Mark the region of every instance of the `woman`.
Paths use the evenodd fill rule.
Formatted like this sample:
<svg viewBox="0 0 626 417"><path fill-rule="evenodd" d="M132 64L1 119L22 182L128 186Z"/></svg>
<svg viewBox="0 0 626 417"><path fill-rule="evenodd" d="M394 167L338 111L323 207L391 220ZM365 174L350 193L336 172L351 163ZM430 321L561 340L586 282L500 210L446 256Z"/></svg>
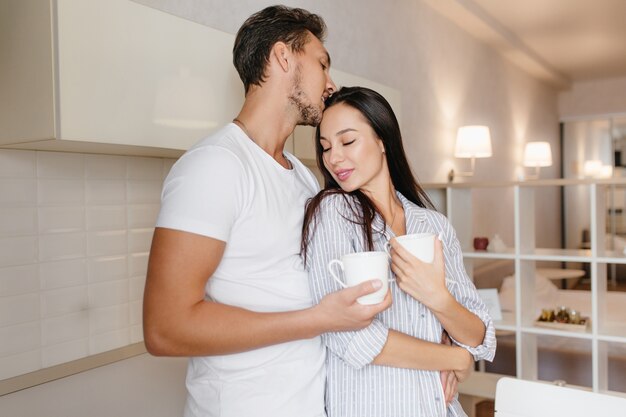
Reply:
<svg viewBox="0 0 626 417"><path fill-rule="evenodd" d="M468 360L492 359L495 353L495 332L486 308L464 270L460 246L453 229L444 216L428 208L432 205L412 174L404 152L398 122L388 102L376 92L362 87L344 87L327 100L322 121L316 132L317 163L325 178L325 187L307 206L303 229L302 251L309 273L311 289L317 303L325 295L340 288L327 272L327 263L348 253L383 249L389 240L392 247L392 267L396 281L389 284L394 304L378 316L370 326L360 331L322 334L327 350L327 416L466 416L456 398L447 404L439 373L451 369L460 380L467 376ZM432 232L443 240L435 239L435 258L432 264L422 263L401 247L392 237L419 232ZM440 344L444 328L455 342L455 347Z"/></svg>

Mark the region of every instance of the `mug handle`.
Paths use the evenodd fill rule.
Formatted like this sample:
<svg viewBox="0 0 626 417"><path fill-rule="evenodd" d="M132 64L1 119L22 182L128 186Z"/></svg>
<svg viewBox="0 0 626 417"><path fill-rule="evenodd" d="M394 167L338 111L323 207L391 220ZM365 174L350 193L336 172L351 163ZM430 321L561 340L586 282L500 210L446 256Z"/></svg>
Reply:
<svg viewBox="0 0 626 417"><path fill-rule="evenodd" d="M332 267L335 264L339 265L340 268L343 272L344 268L343 264L340 260L334 259L329 262L328 267L328 271L329 271L332 278L342 286L340 287L347 288L347 285L342 282L335 274Z"/></svg>
<svg viewBox="0 0 626 417"><path fill-rule="evenodd" d="M391 253L390 255L391 246L390 241L387 241L384 246L384 249L387 254L389 262L391 259ZM392 278L391 269L389 272L388 283L389 281L389 283L397 281L396 280L395 278Z"/></svg>

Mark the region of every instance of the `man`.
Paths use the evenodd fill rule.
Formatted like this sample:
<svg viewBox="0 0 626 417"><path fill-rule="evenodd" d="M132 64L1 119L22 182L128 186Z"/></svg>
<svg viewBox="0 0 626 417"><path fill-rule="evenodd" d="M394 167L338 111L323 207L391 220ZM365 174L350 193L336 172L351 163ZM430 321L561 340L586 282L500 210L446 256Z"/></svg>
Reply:
<svg viewBox="0 0 626 417"><path fill-rule="evenodd" d="M190 149L174 166L164 184L161 208L151 250L144 300L144 335L148 351L154 355L191 356L187 377L188 396L185 416L324 416L325 350L318 336L323 332L361 329L368 325L375 315L390 305L390 298L375 306L359 305L355 299L378 289L381 281L373 281L329 295L318 305L312 306L306 273L299 255L304 203L319 190L315 178L296 158L283 152L286 140L298 124L317 125L321 119L325 100L336 88L329 74L330 58L323 44L325 25L321 18L304 10L274 5L254 14L243 25L237 35L233 52L235 65L244 84L246 97L241 111L232 123Z"/></svg>

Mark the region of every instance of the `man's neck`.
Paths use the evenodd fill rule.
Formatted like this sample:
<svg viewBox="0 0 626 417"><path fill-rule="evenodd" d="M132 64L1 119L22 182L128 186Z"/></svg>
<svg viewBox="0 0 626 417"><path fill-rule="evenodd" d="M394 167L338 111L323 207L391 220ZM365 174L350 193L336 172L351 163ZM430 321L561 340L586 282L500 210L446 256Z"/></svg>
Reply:
<svg viewBox="0 0 626 417"><path fill-rule="evenodd" d="M283 154L284 146L286 141L293 131L296 125L296 121L292 114L288 114L287 105L277 100L266 97L268 94L259 91L248 94L240 112L236 117L244 131L255 143L276 160L280 162L284 159Z"/></svg>

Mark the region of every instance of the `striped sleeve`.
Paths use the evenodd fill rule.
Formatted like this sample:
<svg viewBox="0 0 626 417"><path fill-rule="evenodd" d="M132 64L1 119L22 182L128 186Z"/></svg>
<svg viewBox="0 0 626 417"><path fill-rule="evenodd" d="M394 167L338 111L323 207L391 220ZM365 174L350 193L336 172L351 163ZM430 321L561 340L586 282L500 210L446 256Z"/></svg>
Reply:
<svg viewBox="0 0 626 417"><path fill-rule="evenodd" d="M352 234L350 230L350 221L343 216L349 216L350 212L347 200L341 195L330 195L323 199L320 205L318 213L310 226L309 233L310 238L306 253L307 259L306 263L308 271L310 286L314 302L318 304L325 295L340 290L341 286L330 276L327 266L332 259L339 259L345 254L355 252ZM322 339L329 350L352 367L359 369L370 363L380 354L388 336L388 329L377 317L369 326L358 331L334 332L322 334Z"/></svg>
<svg viewBox="0 0 626 417"><path fill-rule="evenodd" d="M486 331L482 344L472 347L461 343L451 337L456 344L466 349L473 355L475 360L485 360L492 361L495 355L496 345L495 328L487 307L478 294L474 285L467 275L464 267L462 250L454 229L449 222L444 216L439 214L437 220L442 222L442 229L444 245L445 264L446 274L446 283L449 290L458 302L474 314L484 323Z"/></svg>

